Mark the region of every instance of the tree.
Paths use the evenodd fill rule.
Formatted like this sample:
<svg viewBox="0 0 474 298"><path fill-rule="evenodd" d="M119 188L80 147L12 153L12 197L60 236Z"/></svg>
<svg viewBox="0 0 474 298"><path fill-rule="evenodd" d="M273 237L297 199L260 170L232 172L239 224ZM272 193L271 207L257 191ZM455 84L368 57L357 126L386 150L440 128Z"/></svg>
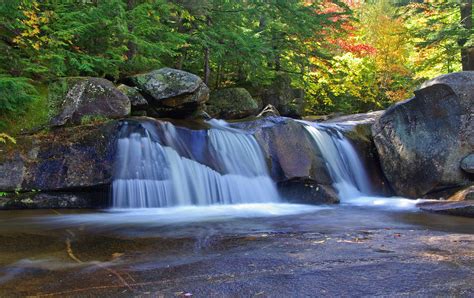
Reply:
<svg viewBox="0 0 474 298"><path fill-rule="evenodd" d="M466 71L469 70L474 70L474 45L471 39L466 38L471 36L473 27L472 26L472 17L473 19L472 10L472 0L461 0L460 3L460 10L461 22L462 26L465 30L467 32L467 36L460 39L459 44L461 47L461 55L462 69Z"/></svg>

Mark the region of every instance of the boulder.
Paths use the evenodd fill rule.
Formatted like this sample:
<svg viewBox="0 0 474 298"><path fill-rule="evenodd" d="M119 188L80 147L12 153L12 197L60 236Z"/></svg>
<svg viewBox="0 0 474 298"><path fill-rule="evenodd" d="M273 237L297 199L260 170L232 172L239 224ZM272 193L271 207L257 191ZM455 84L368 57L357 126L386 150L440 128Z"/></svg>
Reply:
<svg viewBox="0 0 474 298"><path fill-rule="evenodd" d="M287 118L269 117L264 121L260 121L254 133L257 140L261 146L268 161L269 160L272 177L278 182L292 180L313 181L318 184L331 185L333 182L331 178L325 162L321 154L306 130L303 124Z"/></svg>
<svg viewBox="0 0 474 298"><path fill-rule="evenodd" d="M202 109L203 104L209 99L209 89L199 77L193 74L180 70L169 68L163 68L161 69L152 71L148 73L136 75L128 79L128 84L137 88L147 101L149 105L147 113L149 116L160 117L185 118Z"/></svg>
<svg viewBox="0 0 474 298"><path fill-rule="evenodd" d="M74 124L79 124L82 122L96 118L105 119L112 119L125 117L130 114L131 106L129 98L117 89L112 82L102 78L82 77L66 78L60 79L49 86L49 92L50 102L56 103L61 102L58 114L53 117L50 124L53 126L60 126L67 123Z"/></svg>
<svg viewBox="0 0 474 298"><path fill-rule="evenodd" d="M17 137L17 144L0 144L0 192L18 192L72 190L84 190L96 188L111 184L118 126L119 121L109 121L109 122L97 125L89 125L59 128L49 132Z"/></svg>
<svg viewBox="0 0 474 298"><path fill-rule="evenodd" d="M206 110L213 118L230 119L239 119L254 115L258 112L258 105L247 90L243 88L227 88L223 89L219 89L211 92L209 100L206 104Z"/></svg>
<svg viewBox="0 0 474 298"><path fill-rule="evenodd" d="M284 198L293 202L317 204L334 203L339 202L336 190L332 187L333 182L321 153L304 127L304 124L289 118L277 116L269 116L255 120L237 123L233 123L234 126L247 131L255 136L262 149L269 166L271 176L277 182L278 188Z"/></svg>
<svg viewBox="0 0 474 298"><path fill-rule="evenodd" d="M473 175L461 170L461 161L468 155L472 153L474 146L474 122L472 118L474 113L474 72L461 72L442 76L427 82L419 90L415 91L415 97L390 107L375 123L372 128L375 143L386 178L397 195L416 198L445 189L462 187L473 183Z"/></svg>
<svg viewBox="0 0 474 298"><path fill-rule="evenodd" d="M132 115L141 114L140 112L145 111L147 110L148 106L148 102L136 87L132 87L122 84L116 88L124 94L130 99L131 105L131 111Z"/></svg>

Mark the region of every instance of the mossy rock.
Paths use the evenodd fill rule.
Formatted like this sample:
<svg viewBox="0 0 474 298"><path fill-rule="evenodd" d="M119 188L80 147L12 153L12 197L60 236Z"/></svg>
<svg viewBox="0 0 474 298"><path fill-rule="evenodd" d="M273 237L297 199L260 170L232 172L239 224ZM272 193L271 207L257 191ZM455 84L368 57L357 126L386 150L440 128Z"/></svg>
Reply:
<svg viewBox="0 0 474 298"><path fill-rule="evenodd" d="M226 119L235 119L244 118L258 113L258 105L247 90L243 88L228 88L224 89L221 89L211 92L210 98L206 106L206 110L212 117Z"/></svg>
<svg viewBox="0 0 474 298"><path fill-rule="evenodd" d="M140 94L144 96L150 106L147 110L149 116L160 117L181 118L185 118L189 117L197 111L201 109L203 104L209 99L209 89L199 77L188 72L170 68L163 68L146 73L135 75L127 80L128 85L136 87Z"/></svg>
<svg viewBox="0 0 474 298"><path fill-rule="evenodd" d="M98 117L108 119L122 118L129 115L131 110L131 106L129 98L117 89L112 82L102 78L84 77L74 77L70 78L62 78L53 83L49 87L49 100L53 105L57 106L58 113L51 121L51 126L60 126L68 123L73 124L79 124L83 122L83 118L94 118Z"/></svg>

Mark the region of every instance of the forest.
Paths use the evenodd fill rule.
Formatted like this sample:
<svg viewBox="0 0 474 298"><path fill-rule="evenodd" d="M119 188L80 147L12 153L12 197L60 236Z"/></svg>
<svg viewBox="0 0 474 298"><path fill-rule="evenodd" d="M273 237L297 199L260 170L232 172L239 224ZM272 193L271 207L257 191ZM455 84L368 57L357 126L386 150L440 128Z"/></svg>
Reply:
<svg viewBox="0 0 474 298"><path fill-rule="evenodd" d="M383 109L395 102L410 98L413 91L423 81L445 73L474 69L474 41L472 37L472 0L411 1L407 0L305 0L232 1L218 0L106 0L57 1L53 0L5 0L0 8L0 131L11 134L40 125L51 117L51 111L58 103L47 96L49 84L60 77L88 76L103 77L117 83L131 75L166 66L197 73L211 89L237 86L244 87L254 94L282 77L290 79L292 87L304 89L304 114L352 113Z"/></svg>
<svg viewBox="0 0 474 298"><path fill-rule="evenodd" d="M0 0L0 297L474 297L474 75L473 0Z"/></svg>

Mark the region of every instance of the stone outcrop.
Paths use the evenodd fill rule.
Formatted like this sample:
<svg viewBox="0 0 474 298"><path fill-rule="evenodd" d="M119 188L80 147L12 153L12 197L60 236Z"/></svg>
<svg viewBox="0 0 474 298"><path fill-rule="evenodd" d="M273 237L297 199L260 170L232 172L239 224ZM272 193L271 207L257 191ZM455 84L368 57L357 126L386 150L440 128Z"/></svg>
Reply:
<svg viewBox="0 0 474 298"><path fill-rule="evenodd" d="M449 188L453 189L473 184L474 176L462 169L462 160L474 152L474 72L461 72L441 76L423 84L421 89L415 91L415 97L406 101L398 103L390 108L377 120L372 129L375 143L385 175L397 195L413 198L417 198Z"/></svg>
<svg viewBox="0 0 474 298"><path fill-rule="evenodd" d="M0 144L0 191L32 192L39 191L82 191L99 187L110 184L112 179L117 134L119 121L111 121L101 124L60 128L38 134L18 137L16 144Z"/></svg>
<svg viewBox="0 0 474 298"><path fill-rule="evenodd" d="M59 126L67 124L80 124L89 120L94 120L94 118L107 119L112 119L125 117L129 115L131 110L131 106L129 98L117 89L112 82L102 78L82 77L77 77L73 78L63 78L51 84L49 88L49 96L51 102L60 103L58 114L53 117L50 124L53 126Z"/></svg>
<svg viewBox="0 0 474 298"><path fill-rule="evenodd" d="M206 104L206 110L213 118L228 119L239 119L254 115L258 112L258 105L247 90L243 88L226 88L216 90L211 93L209 100Z"/></svg>

